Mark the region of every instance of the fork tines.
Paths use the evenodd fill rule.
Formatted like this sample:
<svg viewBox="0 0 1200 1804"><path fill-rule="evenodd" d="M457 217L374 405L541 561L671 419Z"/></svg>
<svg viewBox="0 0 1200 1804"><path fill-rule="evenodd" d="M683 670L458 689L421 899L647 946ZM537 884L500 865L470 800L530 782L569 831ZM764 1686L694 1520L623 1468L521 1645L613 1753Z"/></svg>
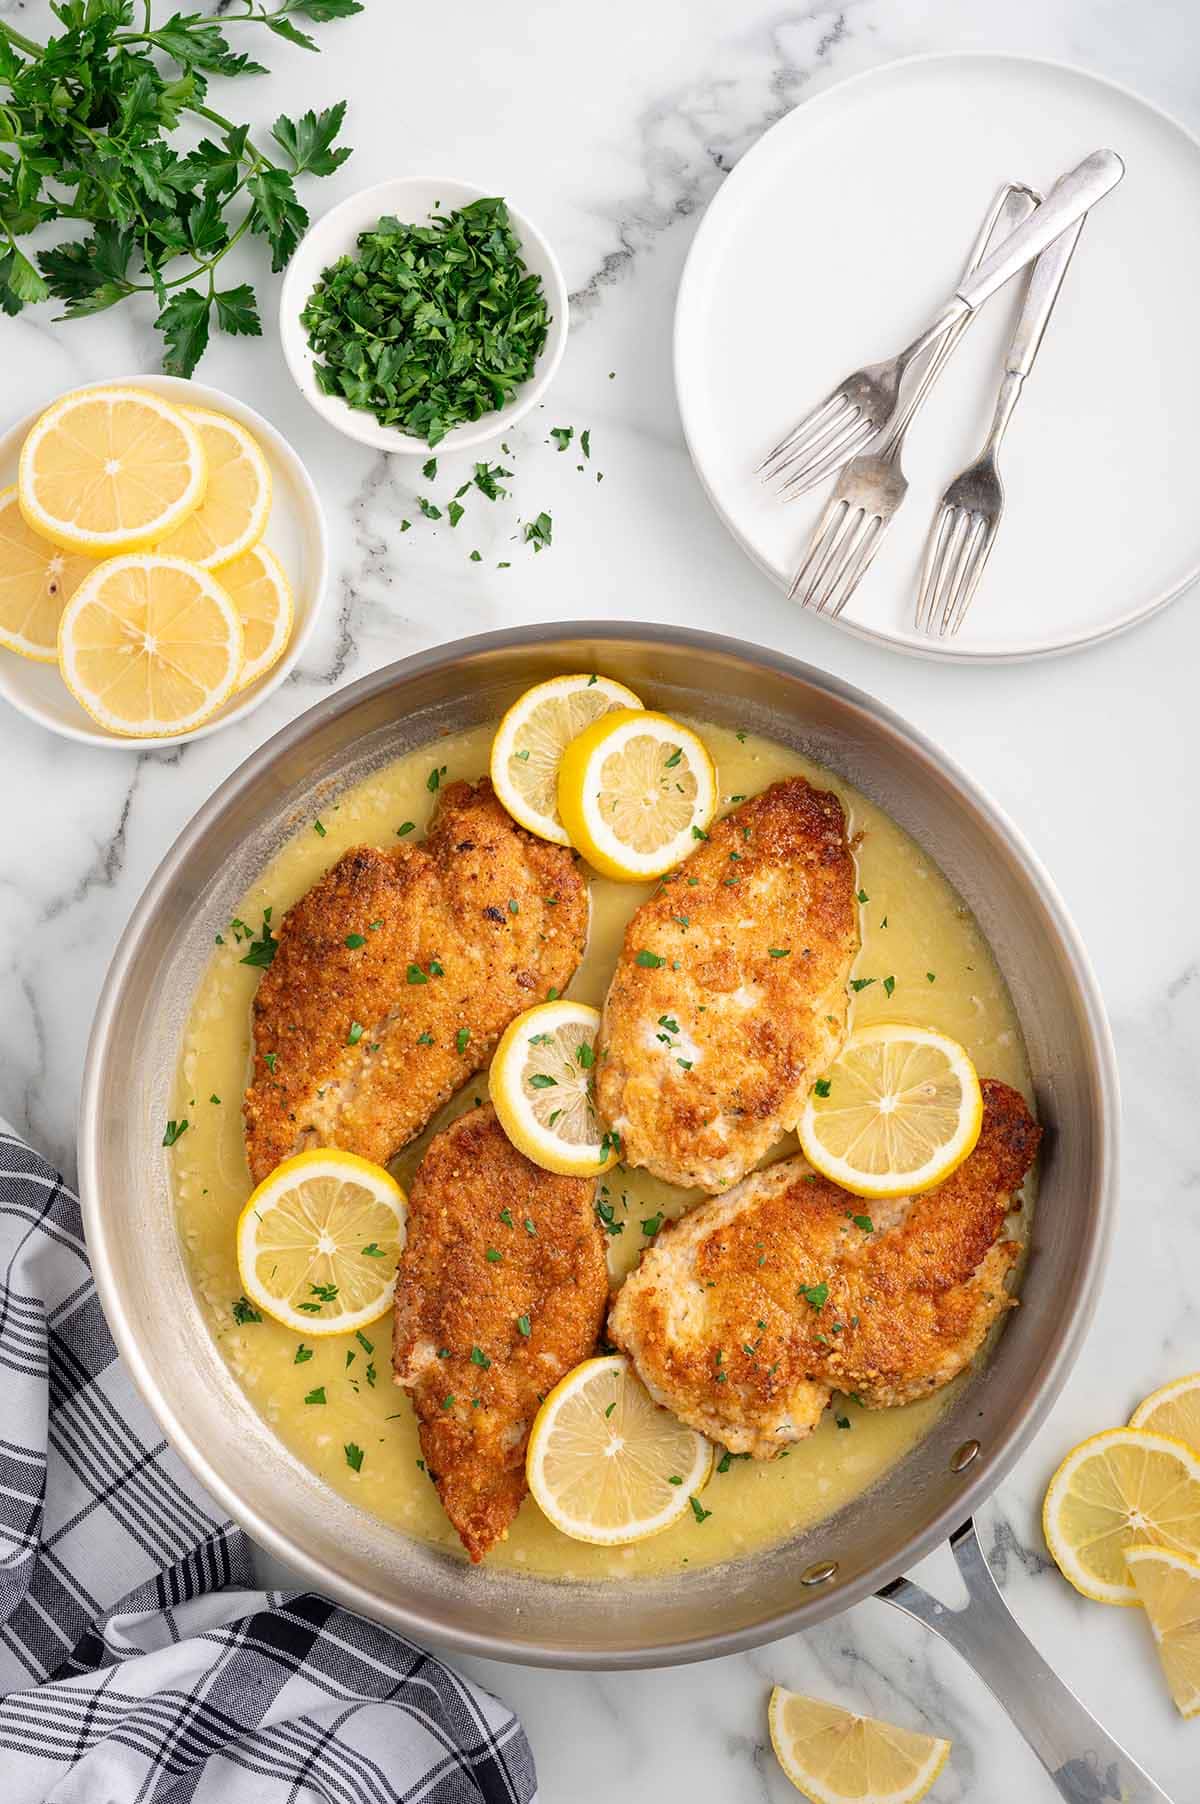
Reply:
<svg viewBox="0 0 1200 1804"><path fill-rule="evenodd" d="M874 544L883 526L882 516L835 493L828 503L814 533L806 555L790 587L789 596L807 609L838 617L873 556Z"/></svg>
<svg viewBox="0 0 1200 1804"><path fill-rule="evenodd" d="M944 638L956 634L966 615L994 541L996 521L961 506L942 504L930 533L925 550L915 614L915 630Z"/></svg>
<svg viewBox="0 0 1200 1804"><path fill-rule="evenodd" d="M758 471L768 483L787 475L779 492L792 497L815 485L859 451L876 432L872 421L864 413L853 378L838 387L803 418L758 466Z"/></svg>

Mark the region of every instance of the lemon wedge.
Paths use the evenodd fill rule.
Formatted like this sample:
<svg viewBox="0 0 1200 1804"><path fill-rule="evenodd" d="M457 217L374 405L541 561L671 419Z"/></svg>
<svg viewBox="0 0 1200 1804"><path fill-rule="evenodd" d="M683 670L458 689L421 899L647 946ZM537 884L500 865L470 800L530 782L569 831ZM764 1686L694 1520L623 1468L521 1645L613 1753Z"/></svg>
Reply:
<svg viewBox="0 0 1200 1804"><path fill-rule="evenodd" d="M387 1171L349 1152L333 1148L309 1150L281 1163L252 1194L238 1221L236 1245L239 1272L246 1299L278 1321L311 1337L355 1332L384 1314L394 1299L397 1261L406 1239L407 1204L404 1192Z"/></svg>
<svg viewBox="0 0 1200 1804"><path fill-rule="evenodd" d="M711 758L698 735L680 723L653 712L622 709L604 716L572 741L562 755L558 783L558 811L572 844L600 874L623 881L644 881L664 874L686 859L712 820L717 801L716 775Z"/></svg>
<svg viewBox="0 0 1200 1804"><path fill-rule="evenodd" d="M244 642L244 661L235 687L240 692L267 672L280 658L290 637L294 620L294 605L290 584L276 555L265 544L258 544L233 562L222 567L219 580L233 602L242 626Z"/></svg>
<svg viewBox="0 0 1200 1804"><path fill-rule="evenodd" d="M595 1177L610 1169L620 1154L615 1137L605 1134L596 1112L594 1098L594 1048L601 1020L598 1009L565 999L541 1004L516 1017L501 1038L489 1072L489 1091L501 1125L511 1142L537 1166L563 1175Z"/></svg>
<svg viewBox="0 0 1200 1804"><path fill-rule="evenodd" d="M944 1767L952 1746L948 1740L919 1734L777 1686L772 1691L767 1717L772 1744L782 1769L793 1785L815 1804L912 1804L926 1795Z"/></svg>
<svg viewBox="0 0 1200 1804"><path fill-rule="evenodd" d="M643 704L633 692L614 680L594 674L573 674L554 678L529 688L506 712L494 737L490 760L490 781L503 806L525 829L562 846L570 843L558 811L557 790L560 761L567 745L591 724L612 710L640 710Z"/></svg>
<svg viewBox="0 0 1200 1804"><path fill-rule="evenodd" d="M1094 1435L1071 1451L1055 1473L1045 1495L1042 1526L1048 1547L1062 1573L1079 1592L1100 1602L1134 1606L1140 1600L1123 1558L1127 1548L1144 1543L1194 1557L1200 1554L1200 1457L1180 1441L1141 1429L1119 1428Z"/></svg>
<svg viewBox="0 0 1200 1804"><path fill-rule="evenodd" d="M852 1033L836 1061L810 1093L798 1130L802 1151L815 1169L857 1196L882 1199L919 1192L942 1182L973 1151L982 1125L982 1098L975 1070L963 1047L935 1031L899 1024L877 1023Z"/></svg>
<svg viewBox="0 0 1200 1804"><path fill-rule="evenodd" d="M1163 1434L1186 1443L1194 1452L1200 1455L1200 1373L1193 1373L1160 1387L1143 1400L1131 1416L1128 1426Z"/></svg>
<svg viewBox="0 0 1200 1804"><path fill-rule="evenodd" d="M1200 1715L1200 1560L1153 1545L1138 1544L1125 1549L1125 1564L1149 1619L1172 1700L1184 1718Z"/></svg>
<svg viewBox="0 0 1200 1804"><path fill-rule="evenodd" d="M32 530L20 510L16 485L0 491L0 645L32 660L42 662L56 662L58 626L65 604L84 576L96 567L95 558L59 547Z"/></svg>
<svg viewBox="0 0 1200 1804"><path fill-rule="evenodd" d="M198 432L182 411L151 392L116 387L76 391L63 396L43 413L27 434L20 456L18 485L21 510L32 529L56 543L100 558L157 544L195 511L204 497L208 466Z"/></svg>
<svg viewBox="0 0 1200 1804"><path fill-rule="evenodd" d="M188 406L179 409L199 435L208 465L208 480L203 500L197 509L155 547L162 553L188 559L208 569L220 569L253 548L265 531L270 510L272 490L270 470L265 455L248 430L236 420L207 409Z"/></svg>
<svg viewBox="0 0 1200 1804"><path fill-rule="evenodd" d="M692 1512L702 1519L698 1496L711 1475L714 1452L710 1442L653 1402L624 1355L591 1358L572 1370L552 1390L535 1417L527 1449L527 1480L539 1507L555 1527L573 1539L604 1545L621 1545L649 1538Z"/></svg>
<svg viewBox="0 0 1200 1804"><path fill-rule="evenodd" d="M58 651L60 670L72 694L98 723L117 734L157 737L187 732L204 721L232 695L242 666L243 634L235 607L215 577L195 564L154 553L134 553L104 561L80 584L65 608L59 626Z"/></svg>

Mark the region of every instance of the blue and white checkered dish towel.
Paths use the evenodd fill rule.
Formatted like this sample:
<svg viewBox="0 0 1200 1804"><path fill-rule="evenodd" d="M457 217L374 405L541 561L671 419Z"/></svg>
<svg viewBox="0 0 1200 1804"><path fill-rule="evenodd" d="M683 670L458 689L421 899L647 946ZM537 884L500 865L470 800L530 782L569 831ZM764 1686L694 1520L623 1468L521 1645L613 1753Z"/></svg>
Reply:
<svg viewBox="0 0 1200 1804"><path fill-rule="evenodd" d="M407 1641L312 1594L253 1591L249 1546L168 1448L120 1364L92 1282L77 1200L48 1165L0 1123L0 1799L6 1804L397 1804L528 1804L537 1790L532 1754L520 1724L504 1706Z"/></svg>

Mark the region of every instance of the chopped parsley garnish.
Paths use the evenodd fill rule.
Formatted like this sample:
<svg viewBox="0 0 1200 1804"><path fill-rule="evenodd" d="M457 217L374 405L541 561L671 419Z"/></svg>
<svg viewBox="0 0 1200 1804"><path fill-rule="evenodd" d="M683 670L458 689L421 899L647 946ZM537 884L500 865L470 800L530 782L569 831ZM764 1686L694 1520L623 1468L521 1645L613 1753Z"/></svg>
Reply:
<svg viewBox="0 0 1200 1804"><path fill-rule="evenodd" d="M482 1368L486 1369L490 1367L491 1361L489 1357L477 1346L473 1346L470 1353L470 1362Z"/></svg>
<svg viewBox="0 0 1200 1804"><path fill-rule="evenodd" d="M356 1045L361 1039L365 1030L362 1024L354 1020L350 1026L347 1038L347 1045Z"/></svg>
<svg viewBox="0 0 1200 1804"><path fill-rule="evenodd" d="M690 831L694 840L705 841L709 840L709 835L699 828L693 825Z"/></svg>
<svg viewBox="0 0 1200 1804"><path fill-rule="evenodd" d="M640 948L635 955L635 962L638 966L649 969L661 967L667 962L665 958L660 956L645 948Z"/></svg>
<svg viewBox="0 0 1200 1804"><path fill-rule="evenodd" d="M232 1305L233 1320L240 1325L259 1323L263 1320L261 1313L255 1308L243 1294Z"/></svg>
<svg viewBox="0 0 1200 1804"><path fill-rule="evenodd" d="M576 1048L576 1061L582 1069L590 1069L594 1064L594 1052L592 1046L587 1043L580 1043Z"/></svg>
<svg viewBox="0 0 1200 1804"><path fill-rule="evenodd" d="M614 1236L623 1233L625 1224L616 1222L614 1206L611 1201L601 1198L595 1202L595 1212L601 1224L609 1234Z"/></svg>
<svg viewBox="0 0 1200 1804"><path fill-rule="evenodd" d="M936 981L936 974L927 970L926 977L928 982L932 984Z"/></svg>
<svg viewBox="0 0 1200 1804"><path fill-rule="evenodd" d="M836 1427L840 1430L850 1430L852 1425L849 1418L844 1416L838 1416L836 1419Z"/></svg>
<svg viewBox="0 0 1200 1804"><path fill-rule="evenodd" d="M554 427L550 429L550 436L554 441L560 453L567 450L574 438L574 427Z"/></svg>
<svg viewBox="0 0 1200 1804"><path fill-rule="evenodd" d="M701 1524L711 1516L712 1512L704 1508L696 1496L692 1495L689 1499L696 1523Z"/></svg>
<svg viewBox="0 0 1200 1804"><path fill-rule="evenodd" d="M268 907L264 910L260 935L257 939L251 938L249 949L239 962L253 967L266 968L273 962L278 943L270 926L272 908Z"/></svg>
<svg viewBox="0 0 1200 1804"><path fill-rule="evenodd" d="M428 977L418 964L410 963L407 968L406 979L408 984L413 985L424 984L428 982Z"/></svg>
<svg viewBox="0 0 1200 1804"><path fill-rule="evenodd" d="M426 783L427 790L431 793L437 792L439 788L441 779L446 773L446 766L432 768L427 776Z"/></svg>
<svg viewBox="0 0 1200 1804"><path fill-rule="evenodd" d="M430 457L424 463L422 467L422 475L425 481L431 482L436 479L438 465L438 461L436 457Z"/></svg>
<svg viewBox="0 0 1200 1804"><path fill-rule="evenodd" d="M189 1123L187 1117L180 1120L170 1119L166 1125L162 1142L162 1146L169 1147L174 1145L188 1129Z"/></svg>
<svg viewBox="0 0 1200 1804"><path fill-rule="evenodd" d="M530 1318L526 1313L516 1318L516 1325L519 1332L523 1337L529 1337L531 1333L531 1323Z"/></svg>
<svg viewBox="0 0 1200 1804"><path fill-rule="evenodd" d="M411 821L406 821L399 826L396 831L397 836L404 836L413 831L415 827L415 823Z"/></svg>
<svg viewBox="0 0 1200 1804"><path fill-rule="evenodd" d="M381 1258L385 1256L384 1252L374 1241L360 1248L360 1255L375 1258Z"/></svg>
<svg viewBox="0 0 1200 1804"><path fill-rule="evenodd" d="M502 1253L497 1249L488 1247L485 1251L485 1257L488 1261L493 1263L500 1262L502 1258Z"/></svg>
<svg viewBox="0 0 1200 1804"><path fill-rule="evenodd" d="M533 1074L529 1080L531 1087L539 1090L557 1086L557 1079L547 1074L538 1072Z"/></svg>
<svg viewBox="0 0 1200 1804"><path fill-rule="evenodd" d="M895 986L895 976L889 975L883 979L883 988L886 995L890 998L894 992Z"/></svg>
<svg viewBox="0 0 1200 1804"><path fill-rule="evenodd" d="M364 1456L363 1450L356 1444L352 1442L344 1445L344 1453L347 1465L356 1473L360 1471L362 1467Z"/></svg>
<svg viewBox="0 0 1200 1804"><path fill-rule="evenodd" d="M651 1239L657 1235L663 1225L664 1213L660 1211L651 1217L641 1221L641 1225L644 1235Z"/></svg>
<svg viewBox="0 0 1200 1804"><path fill-rule="evenodd" d="M827 1282L823 1281L817 1284L809 1286L800 1286L797 1291L797 1295L803 1297L815 1311L820 1311L824 1306L829 1296L829 1286Z"/></svg>
<svg viewBox="0 0 1200 1804"><path fill-rule="evenodd" d="M372 1354L374 1350L374 1345L360 1330L356 1332L355 1337L368 1355Z"/></svg>
<svg viewBox="0 0 1200 1804"><path fill-rule="evenodd" d="M456 1050L460 1056L464 1053L471 1037L471 1029L464 1027L458 1030L455 1037Z"/></svg>
<svg viewBox="0 0 1200 1804"><path fill-rule="evenodd" d="M814 1092L818 1097L825 1098L829 1096L831 1089L831 1080L824 1078L819 1078L814 1085Z"/></svg>
<svg viewBox="0 0 1200 1804"><path fill-rule="evenodd" d="M859 903L864 905L868 903L870 899L864 888L860 888L857 893L857 899Z"/></svg>
<svg viewBox="0 0 1200 1804"><path fill-rule="evenodd" d="M791 948L768 948L768 956L773 959L778 959L790 956Z"/></svg>
<svg viewBox="0 0 1200 1804"><path fill-rule="evenodd" d="M850 979L850 987L856 994L876 982L875 978Z"/></svg>
<svg viewBox="0 0 1200 1804"><path fill-rule="evenodd" d="M324 1386L320 1386L309 1392L304 1399L305 1405L325 1405L327 1401L326 1392Z"/></svg>
<svg viewBox="0 0 1200 1804"><path fill-rule="evenodd" d="M314 1353L314 1349L306 1347L303 1342L298 1344L294 1357L293 1363L297 1365L304 1363L312 1359Z"/></svg>
<svg viewBox="0 0 1200 1804"><path fill-rule="evenodd" d="M527 1233L532 1237L536 1237L537 1233L536 1227L531 1218L527 1217L523 1219L523 1225Z"/></svg>
<svg viewBox="0 0 1200 1804"><path fill-rule="evenodd" d="M676 767L682 761L682 747L676 747L671 755L665 762L664 768L669 769Z"/></svg>
<svg viewBox="0 0 1200 1804"><path fill-rule="evenodd" d="M432 1045L435 1043L433 1037L427 1030L418 1036L416 1044L421 1045Z"/></svg>
<svg viewBox="0 0 1200 1804"><path fill-rule="evenodd" d="M263 1054L263 1060L269 1072L274 1076L278 1060L278 1054L272 1050Z"/></svg>
<svg viewBox="0 0 1200 1804"><path fill-rule="evenodd" d="M544 511L538 514L534 520L525 522L523 529L524 542L533 544L535 553L552 544L552 516Z"/></svg>
<svg viewBox="0 0 1200 1804"><path fill-rule="evenodd" d="M316 818L313 824L315 832L323 839L326 835L326 829L320 819Z"/></svg>
<svg viewBox="0 0 1200 1804"><path fill-rule="evenodd" d="M853 1215L852 1219L855 1225L863 1232L869 1234L875 1232L872 1218L866 1215Z"/></svg>
<svg viewBox="0 0 1200 1804"><path fill-rule="evenodd" d="M365 935L356 932L352 932L345 937L345 944L348 949L357 949L367 944Z"/></svg>

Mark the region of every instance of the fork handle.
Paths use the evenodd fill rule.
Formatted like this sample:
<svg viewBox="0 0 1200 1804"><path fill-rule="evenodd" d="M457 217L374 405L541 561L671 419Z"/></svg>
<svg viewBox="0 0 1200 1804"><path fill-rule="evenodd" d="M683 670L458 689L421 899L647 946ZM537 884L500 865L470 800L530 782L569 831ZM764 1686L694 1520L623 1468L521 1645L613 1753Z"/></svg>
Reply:
<svg viewBox="0 0 1200 1804"><path fill-rule="evenodd" d="M1021 311L1010 345L1006 363L1007 371L1025 378L1031 371L1085 222L1081 218L1041 254L1033 266Z"/></svg>
<svg viewBox="0 0 1200 1804"><path fill-rule="evenodd" d="M956 290L955 299L972 311L1070 227L1120 182L1126 170L1122 159L1112 150L1097 150L1059 180L1030 219L1014 230L998 249L982 263L977 272Z"/></svg>

